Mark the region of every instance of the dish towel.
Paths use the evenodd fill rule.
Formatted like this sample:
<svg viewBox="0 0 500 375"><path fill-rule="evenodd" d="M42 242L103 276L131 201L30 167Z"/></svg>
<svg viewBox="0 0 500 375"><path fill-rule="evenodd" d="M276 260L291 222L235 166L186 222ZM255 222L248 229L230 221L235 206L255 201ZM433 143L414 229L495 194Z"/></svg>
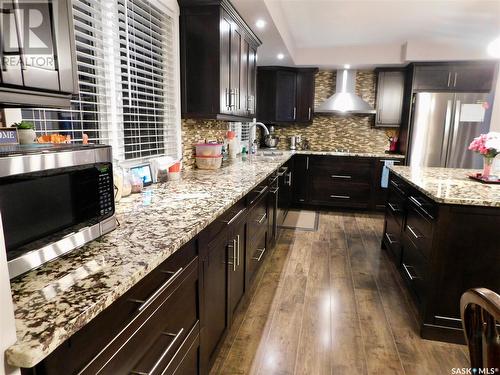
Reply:
<svg viewBox="0 0 500 375"><path fill-rule="evenodd" d="M392 160L384 160L384 166L382 171L381 180L381 186L382 188L386 188L388 187L389 173L389 166L393 166L394 165L394 161Z"/></svg>

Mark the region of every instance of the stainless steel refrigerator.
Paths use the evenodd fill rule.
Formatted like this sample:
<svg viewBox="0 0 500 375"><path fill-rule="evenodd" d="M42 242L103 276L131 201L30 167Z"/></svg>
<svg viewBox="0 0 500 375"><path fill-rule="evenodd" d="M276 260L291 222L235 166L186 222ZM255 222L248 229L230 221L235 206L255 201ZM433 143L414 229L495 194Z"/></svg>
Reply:
<svg viewBox="0 0 500 375"><path fill-rule="evenodd" d="M417 165L421 166L459 168L471 168L478 169L482 168L482 156L467 149L473 138L489 131L490 106L488 94L476 93L440 93L422 92L415 95L414 108L412 118L409 164L413 166Z"/></svg>

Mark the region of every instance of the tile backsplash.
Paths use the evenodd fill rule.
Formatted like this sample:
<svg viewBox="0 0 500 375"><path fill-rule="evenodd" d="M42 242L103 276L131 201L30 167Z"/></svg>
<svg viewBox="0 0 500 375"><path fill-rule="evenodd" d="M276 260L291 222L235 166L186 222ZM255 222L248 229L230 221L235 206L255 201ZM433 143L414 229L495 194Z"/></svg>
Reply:
<svg viewBox="0 0 500 375"><path fill-rule="evenodd" d="M289 138L293 135L301 135L303 139L309 140L310 149L316 151L330 151L336 149L348 149L354 152L366 152L381 153L388 148L388 141L384 130L373 127L374 115L325 115L315 114L311 124L288 124L275 126L275 134L280 137L279 149L289 149L290 142ZM227 122L214 120L182 119L183 163L186 168L191 168L194 164L194 144L203 139L216 139L223 138L229 126ZM373 71L358 71L356 79L356 92L371 105L375 105L376 76ZM315 106L317 106L335 92L336 72L321 71L316 74Z"/></svg>
<svg viewBox="0 0 500 375"><path fill-rule="evenodd" d="M183 164L184 168L192 168L195 163L195 149L194 145L200 141L204 140L223 139L226 133L229 125L228 122L213 120L187 119L182 119L181 127L182 127L183 159Z"/></svg>
<svg viewBox="0 0 500 375"><path fill-rule="evenodd" d="M383 129L373 127L374 115L331 115L315 114L311 124L288 124L275 126L275 134L280 137L279 149L289 149L291 136L298 135L309 141L310 149L316 151L321 151L339 149L348 149L355 152L370 152L379 153L388 148L388 140ZM373 106L375 105L376 74L372 71L358 71L356 78L356 93ZM315 105L316 107L335 92L336 78L336 72L321 71L316 74Z"/></svg>

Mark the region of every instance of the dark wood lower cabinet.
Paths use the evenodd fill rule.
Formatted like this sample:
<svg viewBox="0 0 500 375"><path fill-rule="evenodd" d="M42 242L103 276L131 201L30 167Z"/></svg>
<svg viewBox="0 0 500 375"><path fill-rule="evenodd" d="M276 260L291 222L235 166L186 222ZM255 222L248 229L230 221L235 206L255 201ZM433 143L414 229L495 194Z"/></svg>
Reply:
<svg viewBox="0 0 500 375"><path fill-rule="evenodd" d="M138 372L153 374L169 373L171 369L170 363L184 353L179 352L191 335L198 336L200 315L199 304L199 275L197 239L194 239L153 271L58 348L42 362L33 369L22 369L24 374L127 374ZM192 365L197 366L198 358Z"/></svg>
<svg viewBox="0 0 500 375"><path fill-rule="evenodd" d="M497 237L500 226L500 211L496 208L441 204L436 203L404 181L391 173L390 180L390 187L382 246L388 250L413 296L419 313L421 337L450 342L465 343L460 316L460 297L467 289L481 287L500 291L500 279L497 274L500 261L499 243L491 240Z"/></svg>
<svg viewBox="0 0 500 375"><path fill-rule="evenodd" d="M293 204L297 207L332 207L362 209L379 210L385 209L385 203L387 199L388 189L382 183L385 162L390 161L396 164L401 163L404 159L387 157L387 158L341 156L302 155L295 155L293 162Z"/></svg>

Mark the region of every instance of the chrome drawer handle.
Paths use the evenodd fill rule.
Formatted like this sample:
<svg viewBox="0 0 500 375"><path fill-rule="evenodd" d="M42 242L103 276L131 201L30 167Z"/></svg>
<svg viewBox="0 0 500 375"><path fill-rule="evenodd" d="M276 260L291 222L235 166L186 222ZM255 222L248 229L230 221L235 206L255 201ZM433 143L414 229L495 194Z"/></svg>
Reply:
<svg viewBox="0 0 500 375"><path fill-rule="evenodd" d="M237 266L240 266L240 235L237 235Z"/></svg>
<svg viewBox="0 0 500 375"><path fill-rule="evenodd" d="M284 174L288 171L288 167L281 167L277 173L277 175L281 177L281 176L286 175Z"/></svg>
<svg viewBox="0 0 500 375"><path fill-rule="evenodd" d="M349 199L352 197L345 195L330 195L330 198L345 199Z"/></svg>
<svg viewBox="0 0 500 375"><path fill-rule="evenodd" d="M257 251L261 253L260 254L258 257L254 257L251 259L258 261L256 262L260 262L266 250L265 246L263 249L257 249Z"/></svg>
<svg viewBox="0 0 500 375"><path fill-rule="evenodd" d="M388 202L388 205L391 210L391 211L396 212L400 212L401 210L391 203Z"/></svg>
<svg viewBox="0 0 500 375"><path fill-rule="evenodd" d="M415 230L408 224L407 223L407 228L415 238L415 239L419 239L423 237L423 236L417 234Z"/></svg>
<svg viewBox="0 0 500 375"><path fill-rule="evenodd" d="M242 209L234 216L229 220L228 221L224 220L223 222L227 224L228 225L232 224L246 209L247 208L244 208Z"/></svg>
<svg viewBox="0 0 500 375"><path fill-rule="evenodd" d="M405 195L405 193L397 183L392 180L390 182L392 186L394 186L396 189L397 190L403 195Z"/></svg>
<svg viewBox="0 0 500 375"><path fill-rule="evenodd" d="M263 187L259 192L258 190L257 196L250 202L250 206L251 205L259 199L261 195L265 193L268 189L268 187L267 186Z"/></svg>
<svg viewBox="0 0 500 375"><path fill-rule="evenodd" d="M410 279L412 281L416 279L420 279L420 277L412 275L409 269L415 267L409 266L408 266L404 263L402 263L403 266L406 273Z"/></svg>
<svg viewBox="0 0 500 375"><path fill-rule="evenodd" d="M259 224L263 224L262 223L265 219L267 217L267 213L264 213L262 217L258 220L255 221Z"/></svg>
<svg viewBox="0 0 500 375"><path fill-rule="evenodd" d="M129 299L129 301L142 304L138 307L138 312L142 312L144 310L164 291L177 279L182 272L184 267L180 267L177 271L173 273L171 277L151 295L147 300L143 301L144 300ZM163 271L163 273L168 273L165 271Z"/></svg>
<svg viewBox="0 0 500 375"><path fill-rule="evenodd" d="M352 179L352 176L348 175L331 175L331 178L347 179Z"/></svg>
<svg viewBox="0 0 500 375"><path fill-rule="evenodd" d="M233 239L232 241L232 245L228 245L228 247L232 247L233 253L233 260L232 262L228 262L228 265L232 265L233 267L233 271L236 271L237 261L237 257L236 253L237 249L236 239Z"/></svg>
<svg viewBox="0 0 500 375"><path fill-rule="evenodd" d="M181 328L177 334L167 333L162 332L162 336L163 335L174 337L174 338L155 363L151 369L147 372L146 373L137 371L132 371L131 374L140 375L148 375L154 373L158 368L163 361L167 354L171 351L175 344L179 339L182 335L184 331L184 328Z"/></svg>
<svg viewBox="0 0 500 375"><path fill-rule="evenodd" d="M417 206L423 213L429 217L429 218L434 219L434 216L432 215L426 210L425 209L422 203L415 198L416 197L411 196L410 195L409 200Z"/></svg>
<svg viewBox="0 0 500 375"><path fill-rule="evenodd" d="M390 245L391 245L398 242L399 241L394 241L391 239L389 234L387 233L385 233L385 235L387 239L388 240Z"/></svg>

